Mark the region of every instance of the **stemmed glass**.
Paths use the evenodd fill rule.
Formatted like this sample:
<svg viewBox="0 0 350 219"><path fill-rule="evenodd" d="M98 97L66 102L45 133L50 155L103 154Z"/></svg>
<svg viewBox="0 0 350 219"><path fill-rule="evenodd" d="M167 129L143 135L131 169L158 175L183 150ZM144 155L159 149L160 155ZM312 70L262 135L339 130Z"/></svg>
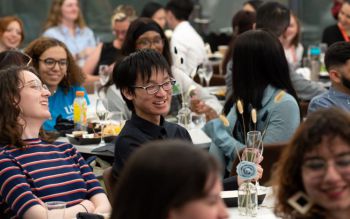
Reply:
<svg viewBox="0 0 350 219"><path fill-rule="evenodd" d="M203 85L203 81L205 73L205 68L204 70L203 66L200 66L197 71L198 76L200 80L200 84Z"/></svg>
<svg viewBox="0 0 350 219"><path fill-rule="evenodd" d="M101 84L101 85L105 85L108 82L110 74L109 71L109 66L107 65L99 65L99 76Z"/></svg>
<svg viewBox="0 0 350 219"><path fill-rule="evenodd" d="M209 62L205 62L204 64L203 62L203 66L204 72L203 70L204 76L204 78L208 87L209 87L210 80L213 75L213 67L211 63Z"/></svg>
<svg viewBox="0 0 350 219"><path fill-rule="evenodd" d="M105 106L104 105L102 99L97 99L96 102L96 114L99 119L100 124L101 128L101 140L98 146L104 146L106 145L103 134L104 125L105 125L107 117L108 117L109 112Z"/></svg>

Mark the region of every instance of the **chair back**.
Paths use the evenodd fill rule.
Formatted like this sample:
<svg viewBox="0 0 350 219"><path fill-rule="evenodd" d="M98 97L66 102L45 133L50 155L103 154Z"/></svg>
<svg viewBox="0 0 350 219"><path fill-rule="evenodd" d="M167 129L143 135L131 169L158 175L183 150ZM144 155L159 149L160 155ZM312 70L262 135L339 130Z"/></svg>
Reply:
<svg viewBox="0 0 350 219"><path fill-rule="evenodd" d="M284 148L286 147L287 143L277 143L273 144L264 144L263 159L263 161L259 164L262 166L263 170L263 175L259 182L262 185L267 185L271 178L273 172L275 168L281 154ZM235 159L231 171L231 175L237 175L236 172L236 167L239 163L239 159ZM243 150L240 151L240 157L243 151Z"/></svg>

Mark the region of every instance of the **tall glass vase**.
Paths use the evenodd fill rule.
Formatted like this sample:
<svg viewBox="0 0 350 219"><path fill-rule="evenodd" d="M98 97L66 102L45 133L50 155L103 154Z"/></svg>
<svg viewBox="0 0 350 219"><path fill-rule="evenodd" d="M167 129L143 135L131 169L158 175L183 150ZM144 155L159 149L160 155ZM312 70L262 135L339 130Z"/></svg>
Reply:
<svg viewBox="0 0 350 219"><path fill-rule="evenodd" d="M239 186L238 193L238 210L240 215L245 216L251 216L255 217L257 215L258 205L257 194L257 190L256 186L249 181L245 181Z"/></svg>

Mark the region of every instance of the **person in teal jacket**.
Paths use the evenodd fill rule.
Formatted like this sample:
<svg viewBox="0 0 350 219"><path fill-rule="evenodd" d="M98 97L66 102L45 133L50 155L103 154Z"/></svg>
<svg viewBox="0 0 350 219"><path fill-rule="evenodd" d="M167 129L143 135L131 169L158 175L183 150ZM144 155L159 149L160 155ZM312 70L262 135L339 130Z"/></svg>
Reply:
<svg viewBox="0 0 350 219"><path fill-rule="evenodd" d="M211 120L202 128L212 140L210 148L210 152L219 157L226 165L226 174L231 171L232 163L240 149L244 148L245 142L245 136L248 131L255 130L261 131L263 138L263 143L275 143L288 141L300 123L300 112L297 95L290 81L288 63L284 55L283 47L275 36L270 33L263 30L252 30L244 33L238 37L234 48L233 65L232 85L233 93L227 101L224 111L224 116L213 115ZM253 123L251 116L252 109L256 109L256 123ZM238 100L242 103L242 115L237 109L236 104ZM226 107L233 104L232 108Z"/></svg>

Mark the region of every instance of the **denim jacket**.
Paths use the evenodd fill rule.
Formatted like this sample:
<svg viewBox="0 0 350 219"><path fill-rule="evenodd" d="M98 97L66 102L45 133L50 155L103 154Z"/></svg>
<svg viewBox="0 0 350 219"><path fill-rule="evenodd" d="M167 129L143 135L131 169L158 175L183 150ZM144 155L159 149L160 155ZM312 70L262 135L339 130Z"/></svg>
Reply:
<svg viewBox="0 0 350 219"><path fill-rule="evenodd" d="M288 141L300 123L300 113L298 104L294 97L287 93L279 89L277 89L269 85L264 92L264 96L262 100L262 108L257 113L257 130L263 132L266 128L266 133L263 137L263 143L275 143ZM229 123L226 127L219 118L210 121L202 128L205 132L212 140L210 148L210 152L220 160L225 163L228 171L231 170L232 163L235 158L238 151L244 147L244 144L232 135L237 119L236 106L234 105L227 116Z"/></svg>

